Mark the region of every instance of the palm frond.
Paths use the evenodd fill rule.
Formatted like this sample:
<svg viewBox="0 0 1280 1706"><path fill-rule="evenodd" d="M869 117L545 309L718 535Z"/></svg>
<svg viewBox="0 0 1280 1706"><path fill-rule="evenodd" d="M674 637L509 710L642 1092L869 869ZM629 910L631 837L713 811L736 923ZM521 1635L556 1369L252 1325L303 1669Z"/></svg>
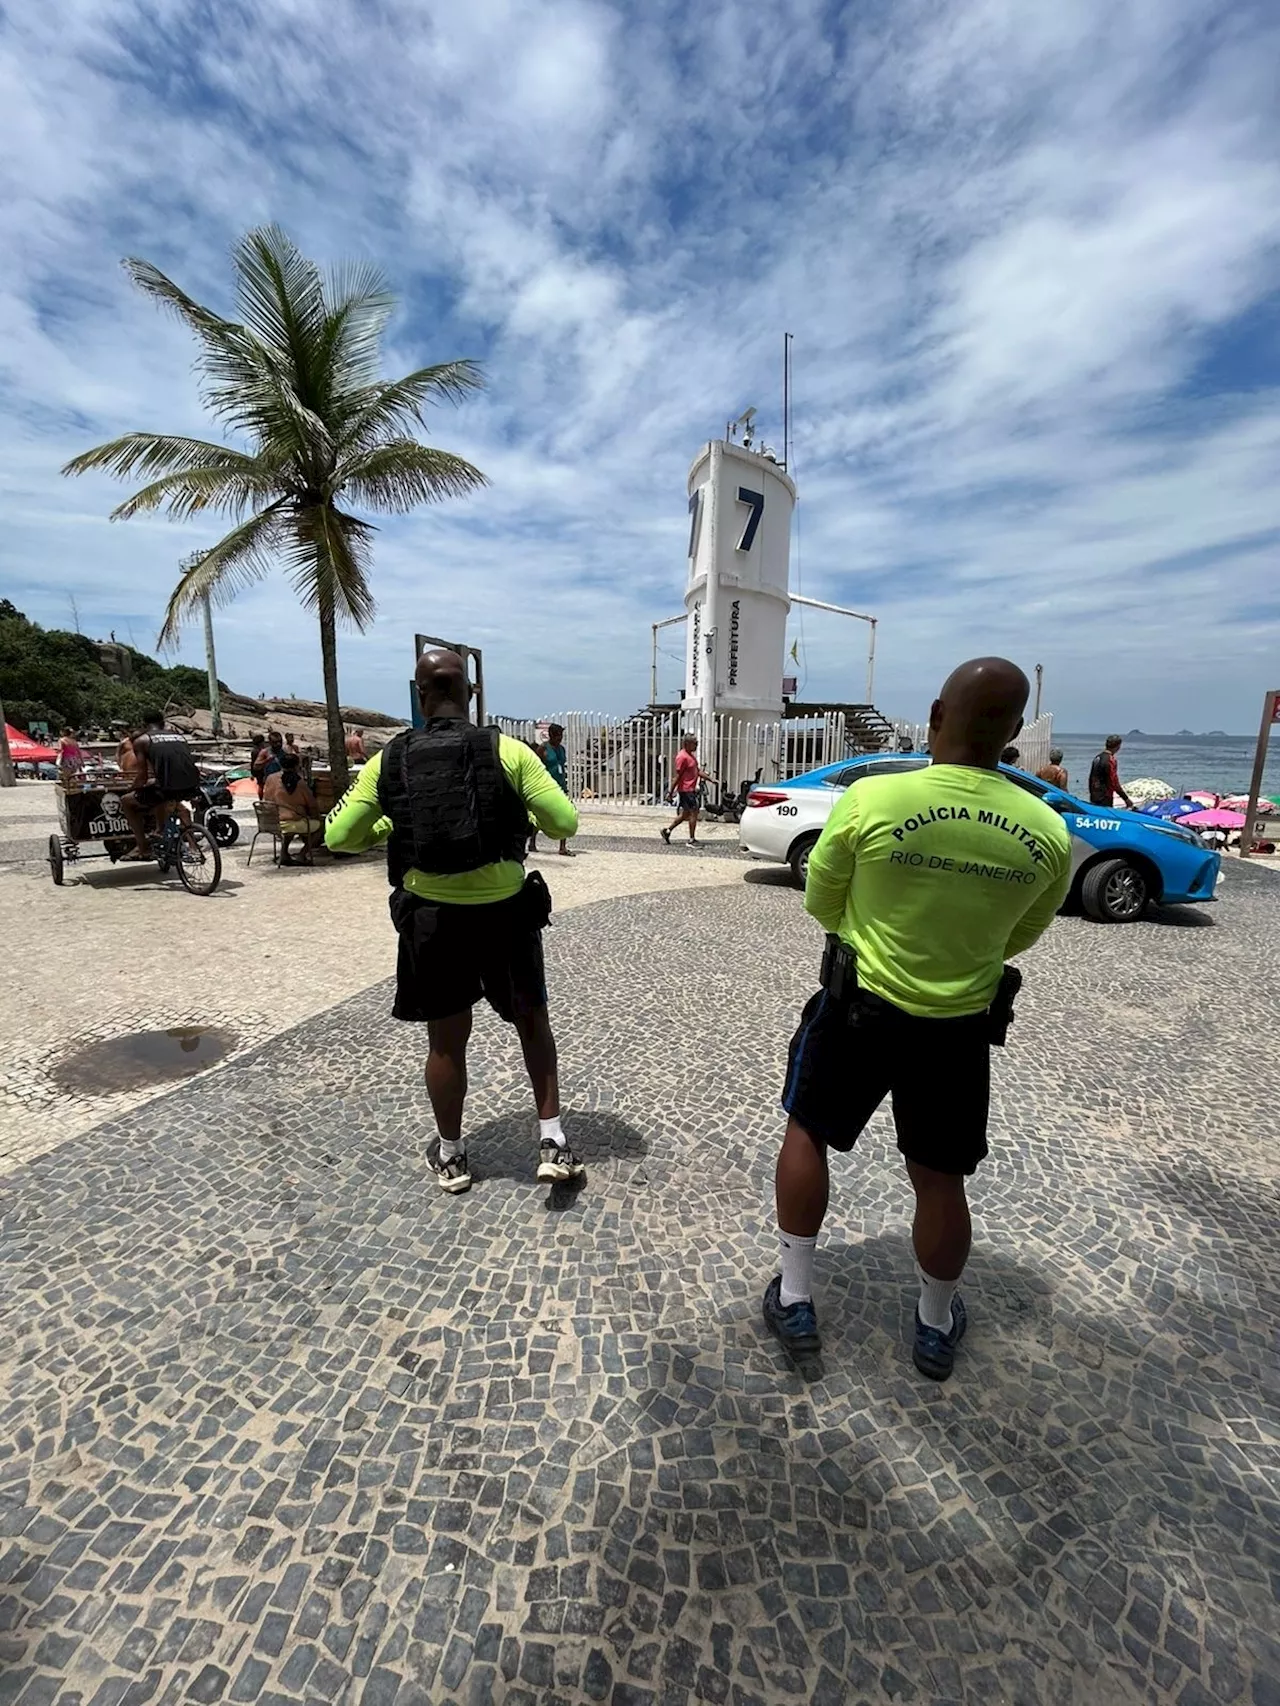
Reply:
<svg viewBox="0 0 1280 1706"><path fill-rule="evenodd" d="M221 338L230 323L194 300L156 266L142 258L128 257L121 263L135 285L187 324L202 341Z"/></svg>
<svg viewBox="0 0 1280 1706"><path fill-rule="evenodd" d="M327 597L336 613L361 631L368 626L377 610L368 581L371 540L376 528L328 503L296 508L289 522L290 541L285 548L291 581L302 604L316 610Z"/></svg>
<svg viewBox="0 0 1280 1706"><path fill-rule="evenodd" d="M265 470L209 467L166 474L133 494L112 511L110 520L123 520L164 507L172 519L184 519L203 510L218 510L236 517L241 516L250 506L280 495L280 476Z"/></svg>
<svg viewBox="0 0 1280 1706"><path fill-rule="evenodd" d="M182 574L168 602L157 643L162 649L177 642L183 620L208 595L217 603L229 602L237 592L268 575L273 564L272 552L277 543L286 500L281 499L234 528L215 545L184 561Z"/></svg>
<svg viewBox="0 0 1280 1706"><path fill-rule="evenodd" d="M103 468L123 479L136 474L160 474L210 468L237 469L246 473L259 466L258 459L223 445L182 436L135 432L122 436L75 457L63 467L62 474L72 476Z"/></svg>
<svg viewBox="0 0 1280 1706"><path fill-rule="evenodd" d="M232 249L237 276L237 298L248 330L292 367L291 377L307 403L306 386L314 353L327 318L323 282L319 268L303 254L281 228L271 224L248 232Z"/></svg>
<svg viewBox="0 0 1280 1706"><path fill-rule="evenodd" d="M481 471L460 457L408 439L393 439L341 462L335 472L335 489L345 491L353 501L370 510L404 514L417 506L467 494L489 483Z"/></svg>
<svg viewBox="0 0 1280 1706"><path fill-rule="evenodd" d="M425 425L425 409L430 403L442 401L459 402L485 385L484 373L477 362L466 359L418 369L398 380L369 386L363 395L352 398L349 418L344 427L341 440L344 449L356 450L369 448L389 435L401 436L415 424Z"/></svg>
<svg viewBox="0 0 1280 1706"><path fill-rule="evenodd" d="M353 394L376 382L382 336L396 304L382 270L371 262L345 262L331 269L326 277L325 292L329 310L323 353L326 373L332 378L332 399Z"/></svg>
<svg viewBox="0 0 1280 1706"><path fill-rule="evenodd" d="M201 345L197 366L213 384L232 386L251 380L260 363L254 341L244 327L217 314L197 302L150 262L130 257L123 264L134 283L162 306L175 314L194 331Z"/></svg>

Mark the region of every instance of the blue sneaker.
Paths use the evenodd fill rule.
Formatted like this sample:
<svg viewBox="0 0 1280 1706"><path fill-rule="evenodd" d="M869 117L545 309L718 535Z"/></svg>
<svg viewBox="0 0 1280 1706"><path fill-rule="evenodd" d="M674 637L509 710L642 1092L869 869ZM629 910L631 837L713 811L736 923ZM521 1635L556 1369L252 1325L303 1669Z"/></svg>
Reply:
<svg viewBox="0 0 1280 1706"><path fill-rule="evenodd" d="M780 1300L781 1276L774 1276L764 1294L762 1309L765 1323L791 1356L806 1356L816 1354L821 1348L815 1309L811 1300L802 1300L785 1307Z"/></svg>
<svg viewBox="0 0 1280 1706"><path fill-rule="evenodd" d="M962 1298L957 1293L952 1302L952 1326L948 1333L922 1323L917 1307L912 1361L917 1370L930 1379L943 1382L952 1374L956 1348L967 1330L967 1313Z"/></svg>

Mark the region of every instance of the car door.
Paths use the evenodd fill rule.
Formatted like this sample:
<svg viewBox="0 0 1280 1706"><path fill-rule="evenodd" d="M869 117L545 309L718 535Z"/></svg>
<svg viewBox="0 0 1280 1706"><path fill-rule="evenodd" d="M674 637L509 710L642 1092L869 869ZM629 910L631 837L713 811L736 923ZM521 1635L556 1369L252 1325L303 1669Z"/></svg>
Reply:
<svg viewBox="0 0 1280 1706"><path fill-rule="evenodd" d="M1117 852L1122 850L1116 845L1124 828L1120 817L1104 808L1088 805L1063 790L1020 772L1015 772L1002 768L1001 774L1008 780L1038 798L1061 816L1069 832L1072 876L1100 850L1105 850L1110 843Z"/></svg>

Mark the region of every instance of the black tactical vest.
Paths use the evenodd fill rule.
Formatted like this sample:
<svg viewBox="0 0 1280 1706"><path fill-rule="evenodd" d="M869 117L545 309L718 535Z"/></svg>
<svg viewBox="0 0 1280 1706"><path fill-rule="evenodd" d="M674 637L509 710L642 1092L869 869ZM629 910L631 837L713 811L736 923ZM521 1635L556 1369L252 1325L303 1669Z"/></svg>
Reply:
<svg viewBox="0 0 1280 1706"><path fill-rule="evenodd" d="M500 759L498 728L478 728L459 718L440 718L396 736L383 751L378 786L379 804L394 826L388 842L388 876L393 886L400 887L410 867L435 875L468 872L499 861L525 861L531 827L527 808L507 778Z"/></svg>

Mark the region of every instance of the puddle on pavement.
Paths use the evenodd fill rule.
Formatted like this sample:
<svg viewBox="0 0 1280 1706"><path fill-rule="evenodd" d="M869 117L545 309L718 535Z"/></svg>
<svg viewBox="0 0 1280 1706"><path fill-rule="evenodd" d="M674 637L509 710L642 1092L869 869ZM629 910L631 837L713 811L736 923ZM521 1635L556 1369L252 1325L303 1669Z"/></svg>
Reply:
<svg viewBox="0 0 1280 1706"><path fill-rule="evenodd" d="M237 1039L232 1031L207 1026L182 1026L104 1039L67 1052L50 1073L53 1080L62 1090L81 1096L126 1092L187 1078L219 1062L234 1048Z"/></svg>

